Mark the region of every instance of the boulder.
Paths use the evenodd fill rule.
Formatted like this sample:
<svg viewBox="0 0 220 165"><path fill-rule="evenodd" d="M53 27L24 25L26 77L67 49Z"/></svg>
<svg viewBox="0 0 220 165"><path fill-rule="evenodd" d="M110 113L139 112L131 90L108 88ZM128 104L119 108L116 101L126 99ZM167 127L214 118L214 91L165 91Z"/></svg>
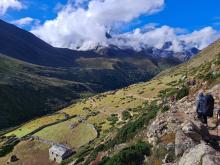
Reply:
<svg viewBox="0 0 220 165"><path fill-rule="evenodd" d="M219 153L211 147L205 144L206 143L202 143L192 148L187 152L187 150L179 161L178 164L179 165L211 165L208 163L212 163L216 161L217 155L219 155ZM216 164L214 165L219 165L219 162Z"/></svg>
<svg viewBox="0 0 220 165"><path fill-rule="evenodd" d="M7 162L7 164L11 162L15 162L19 160L16 155L12 155Z"/></svg>
<svg viewBox="0 0 220 165"><path fill-rule="evenodd" d="M183 131L182 130L178 130L176 133L175 140L175 154L177 157L182 156L182 155L186 150L191 148L195 146L197 144L193 141L194 140L185 135Z"/></svg>
<svg viewBox="0 0 220 165"><path fill-rule="evenodd" d="M208 155L203 156L202 161L202 165L220 165L220 155L212 155L208 154Z"/></svg>
<svg viewBox="0 0 220 165"><path fill-rule="evenodd" d="M205 129L201 130L200 131L201 127L200 125L200 128L192 122L190 121L185 123L184 122L182 129L182 130L185 134L196 142L198 143L202 141L203 139L203 134L207 134L208 129L204 130L206 131L203 130ZM202 131L204 131L203 133Z"/></svg>
<svg viewBox="0 0 220 165"><path fill-rule="evenodd" d="M172 163L173 160L172 157L171 153L167 153L169 154L166 154L164 159L162 161L163 164Z"/></svg>

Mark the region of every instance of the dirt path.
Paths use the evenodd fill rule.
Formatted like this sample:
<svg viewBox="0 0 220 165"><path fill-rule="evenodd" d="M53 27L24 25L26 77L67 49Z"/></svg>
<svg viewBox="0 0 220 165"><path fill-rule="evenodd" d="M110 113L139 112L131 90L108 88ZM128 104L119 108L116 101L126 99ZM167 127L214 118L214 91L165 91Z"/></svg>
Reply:
<svg viewBox="0 0 220 165"><path fill-rule="evenodd" d="M139 95L138 94L134 94L131 93L124 95L128 97L133 97L139 99L147 101L153 101L154 99L147 98Z"/></svg>

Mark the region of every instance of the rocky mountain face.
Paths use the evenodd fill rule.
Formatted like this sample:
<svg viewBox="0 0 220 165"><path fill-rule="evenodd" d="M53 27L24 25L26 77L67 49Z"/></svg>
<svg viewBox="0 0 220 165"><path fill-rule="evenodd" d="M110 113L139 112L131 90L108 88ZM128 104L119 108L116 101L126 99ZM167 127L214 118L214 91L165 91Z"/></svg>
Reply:
<svg viewBox="0 0 220 165"><path fill-rule="evenodd" d="M168 159L171 155L167 154L164 158L163 162L164 164L187 165L204 165L208 164L217 165L220 160L220 148L219 144L220 140L217 134L218 129L220 129L220 125L215 126L217 120L216 116L218 108L218 102L220 101L218 96L220 92L220 86L217 85L212 88L207 90L206 93L212 94L215 99L215 108L214 117L209 119L208 122L209 128L203 124L197 119L196 108L196 99L199 93L194 93L194 94L184 98L174 104L175 103L171 103L171 107L169 111L165 113L158 115L151 125L148 127L147 134L149 142L153 144L158 146L162 145L166 145L168 151L173 149L175 153L176 161L175 163ZM158 139L165 137L174 133L176 138L167 142L162 142L158 144Z"/></svg>

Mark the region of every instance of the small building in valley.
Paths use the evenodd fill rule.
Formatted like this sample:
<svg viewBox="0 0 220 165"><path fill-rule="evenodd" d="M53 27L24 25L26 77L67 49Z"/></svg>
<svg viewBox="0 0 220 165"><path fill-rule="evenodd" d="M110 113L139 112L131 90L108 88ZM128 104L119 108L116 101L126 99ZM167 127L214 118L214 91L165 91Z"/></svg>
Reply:
<svg viewBox="0 0 220 165"><path fill-rule="evenodd" d="M53 145L49 150L49 159L52 161L56 161L54 162L60 163L64 160L71 156L73 153L73 151L69 148L65 146L61 145Z"/></svg>

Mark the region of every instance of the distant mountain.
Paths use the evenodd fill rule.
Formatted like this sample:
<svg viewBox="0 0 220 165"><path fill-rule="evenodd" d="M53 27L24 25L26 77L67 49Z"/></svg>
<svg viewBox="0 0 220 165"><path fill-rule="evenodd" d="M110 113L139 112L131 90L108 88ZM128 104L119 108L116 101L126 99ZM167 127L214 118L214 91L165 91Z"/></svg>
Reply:
<svg viewBox="0 0 220 165"><path fill-rule="evenodd" d="M200 52L200 50L194 47L192 48L188 47L183 43L182 42L183 51L176 52L169 49L172 45L172 42L166 42L162 48L160 49L153 47L147 46L149 45L144 45L141 50L136 50L131 47L121 47L121 48L115 45L103 46L101 46L99 45L92 49L90 48L91 50L96 52L97 54L106 55L110 55L108 54L114 55L119 55L117 54L126 55L136 54L146 56L155 60L159 60L161 58L166 58L180 60L178 61L184 62L188 60Z"/></svg>
<svg viewBox="0 0 220 165"><path fill-rule="evenodd" d="M71 52L65 49L61 49L55 48L51 46L43 41L39 39L32 34L13 25L7 23L1 20L0 21L0 39L1 37L0 44L0 53L1 53L14 58L28 62L41 65L50 66L70 66L72 63L73 56L77 53L73 51L71 51Z"/></svg>
<svg viewBox="0 0 220 165"><path fill-rule="evenodd" d="M133 50L125 49L121 49L114 46L108 47L101 47L94 50L86 51L76 51L67 49L55 48L41 40L32 34L6 22L0 21L0 83L0 128L7 128L18 124L38 116L53 112L67 105L75 100L100 92L121 88L137 82L145 81L150 79L164 69L181 63L180 59L167 57L159 57L155 58L150 55L137 52Z"/></svg>

